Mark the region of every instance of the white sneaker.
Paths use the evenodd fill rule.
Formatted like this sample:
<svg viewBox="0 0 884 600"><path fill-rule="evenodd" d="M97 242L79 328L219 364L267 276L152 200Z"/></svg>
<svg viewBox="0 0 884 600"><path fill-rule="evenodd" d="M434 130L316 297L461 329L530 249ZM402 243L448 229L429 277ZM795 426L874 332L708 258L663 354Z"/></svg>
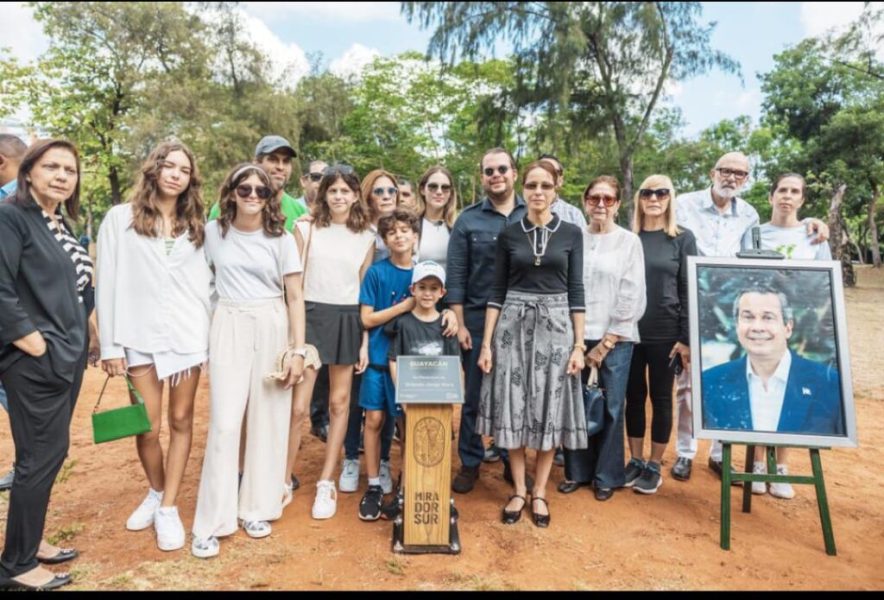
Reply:
<svg viewBox="0 0 884 600"><path fill-rule="evenodd" d="M266 521L243 521L243 529L245 530L246 534L255 539L258 539L266 537L270 535L272 531L270 524Z"/></svg>
<svg viewBox="0 0 884 600"><path fill-rule="evenodd" d="M172 551L177 550L183 547L185 543L185 531L178 513L177 507L159 507L156 511L154 523L157 535L157 544L160 550L167 551Z"/></svg>
<svg viewBox="0 0 884 600"><path fill-rule="evenodd" d="M284 483L282 505L283 509L291 503L293 499L293 488L292 484L288 483Z"/></svg>
<svg viewBox="0 0 884 600"><path fill-rule="evenodd" d="M209 558L217 556L220 551L220 545L218 539L214 536L207 538L199 538L195 536L193 537L191 549L192 555L198 558Z"/></svg>
<svg viewBox="0 0 884 600"><path fill-rule="evenodd" d="M753 494L765 494L767 491L767 484L764 482L754 481L751 485L751 490ZM753 467L753 474L767 474L766 464L763 462L755 461Z"/></svg>
<svg viewBox="0 0 884 600"><path fill-rule="evenodd" d="M344 459L341 474L339 480L339 485L340 491L348 493L357 491L359 484L359 473L360 465L358 459Z"/></svg>
<svg viewBox="0 0 884 600"><path fill-rule="evenodd" d="M335 486L333 481L322 480L317 483L317 491L315 500L312 509L312 517L317 520L326 519L333 517L336 511L336 493Z"/></svg>
<svg viewBox="0 0 884 600"><path fill-rule="evenodd" d="M393 483L391 469L391 465L389 460L381 460L379 470L379 477L382 490L384 494L391 494L393 490Z"/></svg>
<svg viewBox="0 0 884 600"><path fill-rule="evenodd" d="M126 529L133 531L137 531L145 529L154 523L155 514L161 503L163 496L163 492L157 492L151 488L143 501L130 516L126 523Z"/></svg>
<svg viewBox="0 0 884 600"><path fill-rule="evenodd" d="M775 497L783 499L791 499L795 496L795 492L791 484L786 482L782 483L770 483L770 494ZM777 464L777 475L788 475L788 470L787 465L781 464Z"/></svg>

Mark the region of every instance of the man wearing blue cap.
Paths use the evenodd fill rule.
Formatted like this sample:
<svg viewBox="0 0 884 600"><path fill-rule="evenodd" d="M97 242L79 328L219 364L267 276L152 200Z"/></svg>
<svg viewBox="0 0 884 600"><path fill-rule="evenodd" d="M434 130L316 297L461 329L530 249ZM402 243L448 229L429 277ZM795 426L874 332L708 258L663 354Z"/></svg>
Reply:
<svg viewBox="0 0 884 600"><path fill-rule="evenodd" d="M291 231L296 220L307 212L307 209L299 204L296 199L286 193L284 189L292 174L292 161L298 154L286 139L277 135L269 135L262 138L257 145L253 162L263 168L269 175L273 184L275 192L280 201L281 210L285 217L285 230ZM220 204L216 202L212 207L209 213L209 220L216 219L220 214Z"/></svg>

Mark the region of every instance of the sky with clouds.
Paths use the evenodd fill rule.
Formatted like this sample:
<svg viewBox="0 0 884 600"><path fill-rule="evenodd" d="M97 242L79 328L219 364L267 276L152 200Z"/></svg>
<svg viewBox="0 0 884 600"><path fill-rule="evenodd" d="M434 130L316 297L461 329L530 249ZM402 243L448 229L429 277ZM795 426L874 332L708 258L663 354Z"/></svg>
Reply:
<svg viewBox="0 0 884 600"><path fill-rule="evenodd" d="M821 34L856 18L862 10L863 2L723 2L703 4L703 21L717 23L712 36L712 45L741 63L742 78L717 71L668 86L669 102L681 108L687 124L684 133L691 136L719 120L745 114L757 120L760 110L761 96L758 75L772 69L775 54L807 37ZM273 60L278 73L289 67L297 79L308 73L311 61L318 60L333 72L343 76L355 75L377 55L390 56L409 50L425 51L431 33L401 17L398 2L246 2L242 4L248 34ZM4 30L2 45L13 49L13 54L23 61L32 60L47 48L47 41L39 25L33 20L30 9L19 3L4 3L2 7Z"/></svg>

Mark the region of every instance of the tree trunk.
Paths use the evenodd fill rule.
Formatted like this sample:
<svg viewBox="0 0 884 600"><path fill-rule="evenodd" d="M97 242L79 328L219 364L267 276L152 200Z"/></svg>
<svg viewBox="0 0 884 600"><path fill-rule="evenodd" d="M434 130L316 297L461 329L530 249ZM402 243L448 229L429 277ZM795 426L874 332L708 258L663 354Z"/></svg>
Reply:
<svg viewBox="0 0 884 600"><path fill-rule="evenodd" d="M111 189L111 199L112 205L116 205L122 203L122 192L120 178L118 170L116 166L111 166L108 176Z"/></svg>
<svg viewBox="0 0 884 600"><path fill-rule="evenodd" d="M841 262L843 284L848 287L855 286L856 278L847 244L847 234L845 224L841 215L841 207L846 189L846 184L841 184L837 188L830 202L828 221L830 232L829 242L833 257L833 259Z"/></svg>
<svg viewBox="0 0 884 600"><path fill-rule="evenodd" d="M632 207L633 201L633 159L631 155L628 156L621 156L620 163L622 180L622 207L620 213L621 218L618 222L621 226L631 230L631 224L630 220L633 213Z"/></svg>
<svg viewBox="0 0 884 600"><path fill-rule="evenodd" d="M879 189L877 185L873 183L872 188L872 197L869 206L868 213L869 235L870 239L869 244L871 251L872 259L872 263L875 268L880 268L882 264L879 246L878 228L876 222L876 209Z"/></svg>

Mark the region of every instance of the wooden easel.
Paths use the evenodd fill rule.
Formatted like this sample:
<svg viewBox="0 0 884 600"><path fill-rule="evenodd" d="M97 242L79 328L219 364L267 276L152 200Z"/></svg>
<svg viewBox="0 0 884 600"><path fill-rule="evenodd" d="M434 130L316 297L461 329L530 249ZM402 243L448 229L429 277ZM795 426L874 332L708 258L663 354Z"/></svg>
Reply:
<svg viewBox="0 0 884 600"><path fill-rule="evenodd" d="M813 476L791 475L776 475L775 448L787 446L767 445L766 459L768 474L756 474L752 472L754 460L755 445L747 445L745 473L731 472L732 456L732 443L722 442L721 512L721 513L720 547L724 550L730 550L731 485L733 481L743 482L743 495L742 512L750 514L752 497L751 482L810 484L815 486L816 494L826 553L831 556L836 556L836 550L819 452L820 448L809 448Z"/></svg>

